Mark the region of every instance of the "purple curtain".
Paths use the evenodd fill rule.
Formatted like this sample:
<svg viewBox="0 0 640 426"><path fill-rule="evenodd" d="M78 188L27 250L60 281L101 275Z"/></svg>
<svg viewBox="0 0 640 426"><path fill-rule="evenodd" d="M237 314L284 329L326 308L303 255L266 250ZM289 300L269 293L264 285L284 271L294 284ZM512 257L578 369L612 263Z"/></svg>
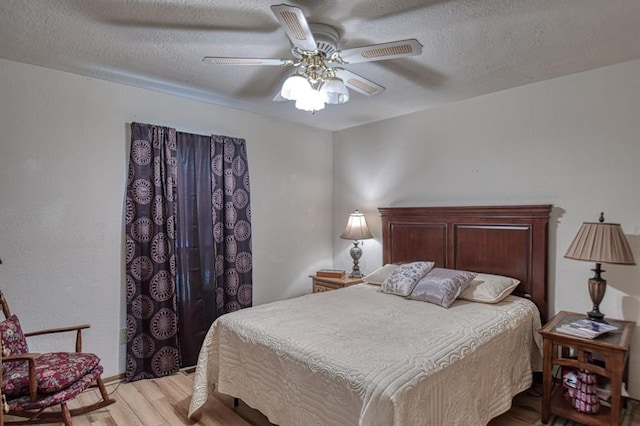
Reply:
<svg viewBox="0 0 640 426"><path fill-rule="evenodd" d="M221 314L252 306L252 270L250 190L246 143L243 139L220 136L205 136L177 133L175 129L140 123L131 123L131 150L126 202L126 230L127 352L126 380L130 381L167 375L175 372L182 366L190 365L211 323ZM201 156L210 160L203 162Z"/></svg>
<svg viewBox="0 0 640 426"><path fill-rule="evenodd" d="M201 345L213 321L217 318L216 299L215 250L213 239L212 188L210 152L211 148L211 136L197 135L189 133L177 132L178 174L178 191L176 249L177 270L176 285L178 304L178 320L181 367L188 367L196 364Z"/></svg>
<svg viewBox="0 0 640 426"><path fill-rule="evenodd" d="M242 139L213 135L211 153L214 225L213 232L215 250L216 292L216 301L218 316L233 311L252 306L252 255L251 242L252 230L251 226L250 189L246 147L246 142Z"/></svg>
<svg viewBox="0 0 640 426"><path fill-rule="evenodd" d="M167 375L177 371L180 363L177 335L177 325L175 283L175 254L176 176L177 172L176 157L176 129L140 123L131 123L131 148L125 213L127 326L127 336L126 379L130 381Z"/></svg>

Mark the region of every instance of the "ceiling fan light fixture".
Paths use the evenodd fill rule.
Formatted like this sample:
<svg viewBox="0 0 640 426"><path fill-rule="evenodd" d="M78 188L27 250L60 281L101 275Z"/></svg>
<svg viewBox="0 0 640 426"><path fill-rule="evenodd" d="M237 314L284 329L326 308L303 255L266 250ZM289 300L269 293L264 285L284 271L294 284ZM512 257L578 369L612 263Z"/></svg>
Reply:
<svg viewBox="0 0 640 426"><path fill-rule="evenodd" d="M348 102L349 98L349 93L347 88L344 84L342 80L336 77L332 77L327 79L322 85L320 89L320 92L325 103L334 104L342 104Z"/></svg>
<svg viewBox="0 0 640 426"><path fill-rule="evenodd" d="M297 100L305 96L307 92L312 91L312 87L306 78L301 75L297 74L293 74L286 79L281 89L281 96L288 100Z"/></svg>
<svg viewBox="0 0 640 426"><path fill-rule="evenodd" d="M318 111L324 109L325 105L322 94L317 90L312 89L304 94L305 95L295 101L295 105L296 109L313 112Z"/></svg>
<svg viewBox="0 0 640 426"><path fill-rule="evenodd" d="M286 68L291 67L295 68L294 74L288 77L283 83L278 94L272 97L273 101L293 100L297 109L314 112L323 109L326 104L342 104L349 101L351 90L366 96L377 95L386 89L382 86L340 66L418 55L422 53L422 45L414 38L345 49L338 49L340 35L337 29L329 25L308 22L301 8L285 4L271 5L271 10L290 41L293 59L220 57L216 56L205 56L202 60L219 65L278 66Z"/></svg>

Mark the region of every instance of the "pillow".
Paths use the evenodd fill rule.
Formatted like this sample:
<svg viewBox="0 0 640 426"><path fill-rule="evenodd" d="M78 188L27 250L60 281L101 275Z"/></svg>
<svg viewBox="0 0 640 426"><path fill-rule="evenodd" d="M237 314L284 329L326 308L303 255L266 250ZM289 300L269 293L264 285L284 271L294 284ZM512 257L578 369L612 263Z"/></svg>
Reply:
<svg viewBox="0 0 640 426"><path fill-rule="evenodd" d="M17 355L21 354L28 353L28 346L24 334L17 316L12 315L4 321L0 322L0 334L3 351L3 356ZM2 365L4 372L7 372L24 361L11 361L5 362Z"/></svg>
<svg viewBox="0 0 640 426"><path fill-rule="evenodd" d="M392 272L383 282L381 286L381 291L385 293L394 294L402 296L406 296L410 295L417 282L429 272L434 267L434 262L414 262L401 265Z"/></svg>
<svg viewBox="0 0 640 426"><path fill-rule="evenodd" d="M386 264L367 275L363 277L363 280L369 284L380 285L386 280L391 273L397 269L401 265L393 264Z"/></svg>
<svg viewBox="0 0 640 426"><path fill-rule="evenodd" d="M472 272L440 268L434 268L420 280L419 280L409 297L411 299L432 303L447 308L453 303L460 294L478 274Z"/></svg>
<svg viewBox="0 0 640 426"><path fill-rule="evenodd" d="M460 295L459 298L471 301L485 303L496 303L501 301L511 294L521 281L513 278L503 276L479 273L476 277Z"/></svg>

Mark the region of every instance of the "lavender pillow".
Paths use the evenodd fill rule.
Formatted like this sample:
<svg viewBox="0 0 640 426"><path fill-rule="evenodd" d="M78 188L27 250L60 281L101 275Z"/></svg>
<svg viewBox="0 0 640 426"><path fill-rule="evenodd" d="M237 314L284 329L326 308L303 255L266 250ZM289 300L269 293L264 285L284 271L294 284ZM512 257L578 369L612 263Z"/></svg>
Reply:
<svg viewBox="0 0 640 426"><path fill-rule="evenodd" d="M434 268L417 283L409 297L410 299L428 302L447 308L454 302L459 295L470 283L475 278L477 274L472 272L440 268Z"/></svg>
<svg viewBox="0 0 640 426"><path fill-rule="evenodd" d="M403 264L392 272L382 284L381 291L385 293L394 294L407 297L406 296L410 295L417 282L429 272L434 267L434 262L413 262L411 263Z"/></svg>

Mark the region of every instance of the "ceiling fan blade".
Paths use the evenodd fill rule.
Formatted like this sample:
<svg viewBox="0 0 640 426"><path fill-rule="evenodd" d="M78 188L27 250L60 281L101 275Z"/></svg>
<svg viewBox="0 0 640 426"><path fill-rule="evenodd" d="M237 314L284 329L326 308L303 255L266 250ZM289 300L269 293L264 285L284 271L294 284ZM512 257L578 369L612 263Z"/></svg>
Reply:
<svg viewBox="0 0 640 426"><path fill-rule="evenodd" d="M271 9L274 14L294 46L302 50L309 51L313 51L317 49L315 40L312 34L306 19L301 9L293 6L283 4L279 5L272 5Z"/></svg>
<svg viewBox="0 0 640 426"><path fill-rule="evenodd" d="M383 92L385 88L372 81L352 72L339 68L341 69L336 69L336 76L341 79L346 86L351 89L366 96L372 96Z"/></svg>
<svg viewBox="0 0 640 426"><path fill-rule="evenodd" d="M203 62L208 62L213 64L222 65L243 65L254 66L258 65L263 66L290 66L294 63L290 60L269 58L248 58L226 57L219 57L207 56L203 58Z"/></svg>
<svg viewBox="0 0 640 426"><path fill-rule="evenodd" d="M272 99L272 101L277 102L283 102L288 101L288 100L281 96L281 92L279 89Z"/></svg>
<svg viewBox="0 0 640 426"><path fill-rule="evenodd" d="M422 45L415 39L403 40L366 46L339 51L338 55L348 64L390 59L399 57L412 56L422 54Z"/></svg>

